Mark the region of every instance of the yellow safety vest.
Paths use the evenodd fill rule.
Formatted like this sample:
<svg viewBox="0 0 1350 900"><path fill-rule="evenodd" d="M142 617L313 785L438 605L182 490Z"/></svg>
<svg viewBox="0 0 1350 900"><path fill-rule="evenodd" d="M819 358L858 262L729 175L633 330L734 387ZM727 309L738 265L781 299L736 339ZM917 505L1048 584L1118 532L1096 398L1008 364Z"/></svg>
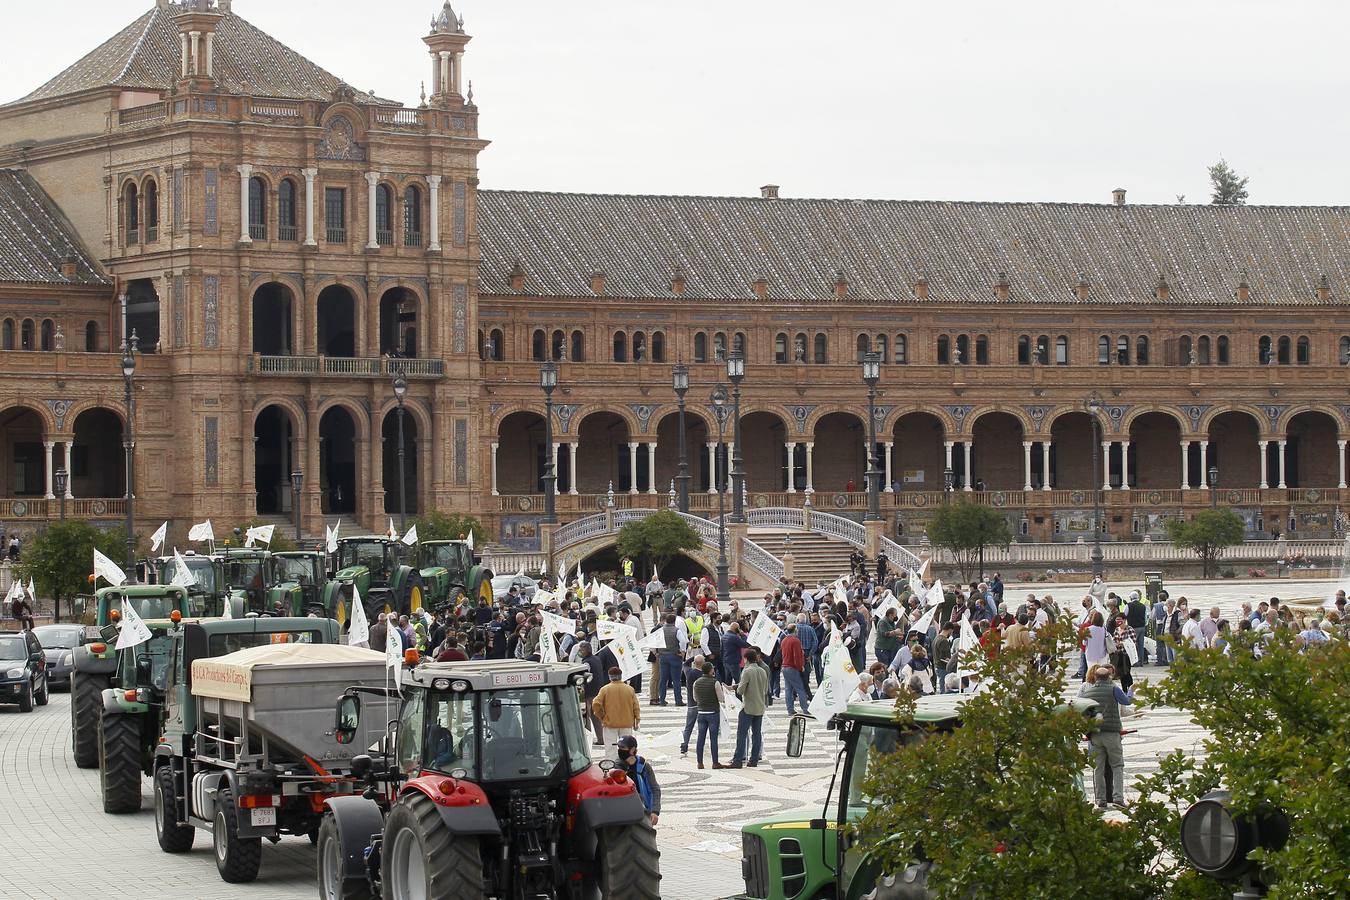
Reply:
<svg viewBox="0 0 1350 900"><path fill-rule="evenodd" d="M623 561L623 573L625 577L631 577L633 574L633 562L629 559L625 558Z"/></svg>
<svg viewBox="0 0 1350 900"><path fill-rule="evenodd" d="M700 642L701 633L706 624L703 615L699 615L685 620L687 629L689 634L689 641L691 645L698 645Z"/></svg>

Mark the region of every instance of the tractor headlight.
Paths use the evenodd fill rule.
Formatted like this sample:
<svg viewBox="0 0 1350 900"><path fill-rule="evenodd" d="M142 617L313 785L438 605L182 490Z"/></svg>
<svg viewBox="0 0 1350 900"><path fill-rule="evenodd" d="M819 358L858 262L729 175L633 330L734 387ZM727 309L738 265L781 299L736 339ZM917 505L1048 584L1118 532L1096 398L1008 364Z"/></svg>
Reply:
<svg viewBox="0 0 1350 900"><path fill-rule="evenodd" d="M6 671L6 677L12 679L17 679L23 677L24 673L24 669L16 667Z"/></svg>
<svg viewBox="0 0 1350 900"><path fill-rule="evenodd" d="M434 689L442 691L449 689L450 685L449 679L441 678L434 679L432 686Z"/></svg>
<svg viewBox="0 0 1350 900"><path fill-rule="evenodd" d="M576 673L571 678L571 683L578 686L584 685L587 681L589 677L589 673Z"/></svg>
<svg viewBox="0 0 1350 900"><path fill-rule="evenodd" d="M470 685L468 681L460 679L450 682L450 690L457 692L466 692L470 690Z"/></svg>

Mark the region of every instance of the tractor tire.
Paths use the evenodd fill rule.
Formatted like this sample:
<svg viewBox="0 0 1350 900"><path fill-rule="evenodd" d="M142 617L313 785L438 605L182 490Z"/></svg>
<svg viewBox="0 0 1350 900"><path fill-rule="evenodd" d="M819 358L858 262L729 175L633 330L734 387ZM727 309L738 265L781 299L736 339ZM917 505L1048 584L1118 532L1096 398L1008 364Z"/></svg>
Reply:
<svg viewBox="0 0 1350 900"><path fill-rule="evenodd" d="M191 849L195 836L194 826L177 824L179 801L172 766L164 765L156 770L154 781L154 805L157 839L162 851L168 853L183 853Z"/></svg>
<svg viewBox="0 0 1350 900"><path fill-rule="evenodd" d="M99 728L100 782L104 812L112 814L121 814L139 811L141 807L142 754L141 741L141 723L138 716L125 715L103 716Z"/></svg>
<svg viewBox="0 0 1350 900"><path fill-rule="evenodd" d="M108 686L106 678L76 672L72 673L71 714L72 749L75 765L80 768L96 768L99 763L98 728L102 707L102 690Z"/></svg>
<svg viewBox="0 0 1350 900"><path fill-rule="evenodd" d="M44 676L42 689L40 693L35 692L34 699L37 706L45 706L49 704L50 684Z"/></svg>
<svg viewBox="0 0 1350 900"><path fill-rule="evenodd" d="M466 594L473 599L475 606L486 606L490 608L495 604L491 580L494 574L489 570L480 567L470 571L469 584L466 588Z"/></svg>
<svg viewBox="0 0 1350 900"><path fill-rule="evenodd" d="M395 804L386 821L381 864L383 900L409 900L434 897L438 900L479 900L486 895L479 840L472 837L455 837L445 827L438 809L429 798L419 792L411 792Z"/></svg>
<svg viewBox="0 0 1350 900"><path fill-rule="evenodd" d="M376 623L380 614L394 612L394 598L388 588L371 588L362 598L366 611L368 623Z"/></svg>
<svg viewBox="0 0 1350 900"><path fill-rule="evenodd" d="M317 880L321 900L372 900L373 896L368 879L347 877L343 874L342 861L343 855L340 837L334 816L330 813L324 815L317 837Z"/></svg>
<svg viewBox="0 0 1350 900"><path fill-rule="evenodd" d="M411 615L422 609L426 601L426 594L425 585L419 572L413 569L405 581L405 585L400 603L403 614Z"/></svg>
<svg viewBox="0 0 1350 900"><path fill-rule="evenodd" d="M221 790L218 796L213 826L213 846L218 872L226 883L246 883L254 881L257 877L261 862L261 838L240 838L237 833L238 811L231 794L228 790Z"/></svg>
<svg viewBox="0 0 1350 900"><path fill-rule="evenodd" d="M600 833L597 854L600 894L604 898L624 898L628 900L660 900L660 853L657 847L655 827L644 821L634 825L604 828Z"/></svg>
<svg viewBox="0 0 1350 900"><path fill-rule="evenodd" d="M35 704L35 698L31 680L26 683L24 693L19 696L19 708L20 712L25 713L33 712Z"/></svg>
<svg viewBox="0 0 1350 900"><path fill-rule="evenodd" d="M932 863L911 864L902 874L886 874L880 877L871 890L862 896L861 900L918 900L918 898L931 898L937 896L927 888L927 876Z"/></svg>

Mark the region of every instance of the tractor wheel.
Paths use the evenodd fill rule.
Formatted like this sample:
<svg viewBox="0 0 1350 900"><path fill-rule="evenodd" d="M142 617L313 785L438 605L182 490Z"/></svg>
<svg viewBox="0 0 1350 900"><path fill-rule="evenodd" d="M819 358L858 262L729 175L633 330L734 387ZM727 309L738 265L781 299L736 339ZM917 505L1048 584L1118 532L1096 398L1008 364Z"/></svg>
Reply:
<svg viewBox="0 0 1350 900"><path fill-rule="evenodd" d="M476 606L483 606L492 607L494 599L491 581L492 577L491 571L481 567L476 575L471 574L469 589L466 593L473 598Z"/></svg>
<svg viewBox="0 0 1350 900"><path fill-rule="evenodd" d="M317 878L321 900L373 900L370 885L366 879L346 877L343 873L343 852L335 817L330 813L325 814L318 831Z"/></svg>
<svg viewBox="0 0 1350 900"><path fill-rule="evenodd" d="M115 715L101 717L99 730L100 778L104 812L112 814L136 812L141 808L142 753L141 748L141 723L138 716L126 715Z"/></svg>
<svg viewBox="0 0 1350 900"><path fill-rule="evenodd" d="M890 874L882 875L870 891L862 896L861 900L900 900L907 897L923 897L934 896L927 889L927 876L931 865L930 861L911 865L902 875Z"/></svg>
<svg viewBox="0 0 1350 900"><path fill-rule="evenodd" d="M442 900L479 900L486 895L479 841L476 837L454 837L445 827L437 807L424 794L412 792L396 803L386 822L381 869L384 900L419 900L424 897Z"/></svg>
<svg viewBox="0 0 1350 900"><path fill-rule="evenodd" d="M195 828L189 825L178 825L178 798L173 770L170 765L163 765L156 771L154 779L154 805L157 839L162 850L167 853L182 853L191 849L195 835Z"/></svg>
<svg viewBox="0 0 1350 900"><path fill-rule="evenodd" d="M408 586L406 590L407 608L409 614L415 614L423 608L425 601L425 589L424 584L419 573L413 572L408 581Z"/></svg>
<svg viewBox="0 0 1350 900"><path fill-rule="evenodd" d="M655 828L645 821L634 825L606 828L601 830L597 858L600 880L600 894L602 898L620 897L634 900L660 900L660 854L657 846Z"/></svg>
<svg viewBox="0 0 1350 900"><path fill-rule="evenodd" d="M228 883L248 883L256 879L261 864L261 838L240 838L237 833L238 811L231 794L227 789L219 792L212 829L213 845L217 867L221 878Z"/></svg>
<svg viewBox="0 0 1350 900"><path fill-rule="evenodd" d="M388 588L372 588L363 596L368 622L372 623L376 622L380 614L393 612L393 596Z"/></svg>
<svg viewBox="0 0 1350 900"><path fill-rule="evenodd" d="M98 725L102 707L102 691L107 685L107 679L88 674L72 672L71 713L72 750L75 764L80 768L95 768L99 765Z"/></svg>

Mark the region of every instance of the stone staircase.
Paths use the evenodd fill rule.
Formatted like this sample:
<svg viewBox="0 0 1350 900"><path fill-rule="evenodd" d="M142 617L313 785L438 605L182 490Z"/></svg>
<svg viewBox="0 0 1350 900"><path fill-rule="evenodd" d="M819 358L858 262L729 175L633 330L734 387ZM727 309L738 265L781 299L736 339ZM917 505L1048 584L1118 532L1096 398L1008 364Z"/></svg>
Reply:
<svg viewBox="0 0 1350 900"><path fill-rule="evenodd" d="M793 558L793 578L813 587L818 581L828 584L849 571L849 555L854 546L849 543L814 532L765 528L750 528L748 537L771 554L781 560L790 547Z"/></svg>

